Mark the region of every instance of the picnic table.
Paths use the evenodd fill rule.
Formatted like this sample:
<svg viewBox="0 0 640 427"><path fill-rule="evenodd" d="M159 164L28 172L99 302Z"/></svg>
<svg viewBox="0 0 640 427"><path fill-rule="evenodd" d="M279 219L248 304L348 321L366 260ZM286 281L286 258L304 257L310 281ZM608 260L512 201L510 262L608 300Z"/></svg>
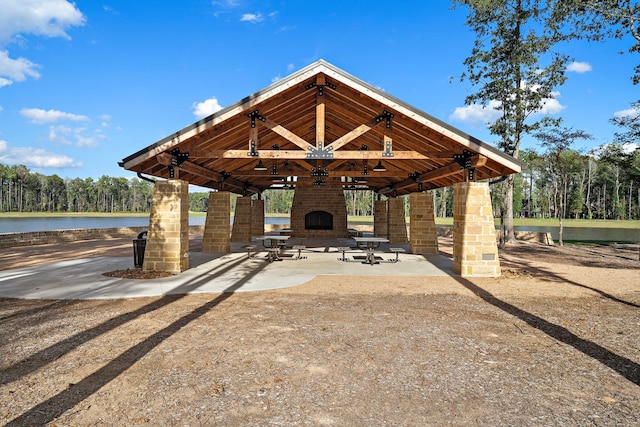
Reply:
<svg viewBox="0 0 640 427"><path fill-rule="evenodd" d="M267 248L269 261L280 261L283 259L279 256L281 248L285 245L283 244L291 237L286 235L264 235L256 238L256 240L260 240L265 248ZM266 242L270 242L267 246Z"/></svg>
<svg viewBox="0 0 640 427"><path fill-rule="evenodd" d="M364 264L371 264L371 265L380 263L376 260L375 253L375 249L379 247L381 243L387 243L390 241L386 238L373 236L367 236L365 237L352 237L356 242L357 246L367 253L366 254Z"/></svg>

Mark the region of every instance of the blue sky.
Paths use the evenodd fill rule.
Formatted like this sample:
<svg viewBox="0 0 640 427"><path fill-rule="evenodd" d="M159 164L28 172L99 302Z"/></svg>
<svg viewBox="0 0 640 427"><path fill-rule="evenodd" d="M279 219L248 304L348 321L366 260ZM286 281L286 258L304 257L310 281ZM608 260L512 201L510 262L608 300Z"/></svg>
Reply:
<svg viewBox="0 0 640 427"><path fill-rule="evenodd" d="M474 88L459 79L475 36L465 25L466 9L451 10L449 0L380 2L366 1L327 1L315 3L305 1L195 0L163 2L120 0L79 0L74 3L63 0L0 0L0 164L24 164L32 171L64 178L112 176L134 176L116 165L123 158L221 108L231 104L320 58L412 105L486 142L496 141L484 124L492 110L465 106L464 99ZM586 150L611 142L615 128L608 121L616 114L628 114L631 102L639 100L640 88L631 84L630 77L639 58L630 54L619 55L633 43L631 38L599 44L580 42L572 43L563 50L576 59L568 72L569 79L546 106L547 113L595 136L593 141L579 143L577 147ZM522 146L533 147L535 141L527 140Z"/></svg>

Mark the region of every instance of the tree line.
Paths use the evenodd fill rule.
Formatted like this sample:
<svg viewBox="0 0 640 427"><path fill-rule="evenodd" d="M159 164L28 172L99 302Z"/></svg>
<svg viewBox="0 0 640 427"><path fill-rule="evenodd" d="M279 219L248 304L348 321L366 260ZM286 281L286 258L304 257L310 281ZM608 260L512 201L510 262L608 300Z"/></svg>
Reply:
<svg viewBox="0 0 640 427"><path fill-rule="evenodd" d="M23 165L15 165L9 166L0 164L0 212L85 212L126 213L149 212L151 206L153 190L153 183L135 178L131 179L116 177L103 176L96 180L89 178L62 179L57 175L45 175L31 171Z"/></svg>
<svg viewBox="0 0 640 427"><path fill-rule="evenodd" d="M523 162L522 173L515 176L513 198L514 214L520 217L609 219L640 219L640 149L628 150L629 145L611 144L585 154L571 147L547 142L540 145L539 150L533 149L523 150L519 159ZM0 212L83 212L138 213L150 212L152 201L153 183L135 178L112 177L63 179L56 175L47 175L31 172L24 166L8 166L0 164ZM372 215L376 193L372 191L356 191L346 190L345 199L348 215ZM293 190L266 190L262 195L265 201L265 211L269 214L288 214L293 200ZM453 216L453 187L433 190L435 215L439 217ZM490 186L495 217L502 216L504 181ZM189 211L205 212L208 192L191 192L189 196ZM567 135L559 134L560 141L567 141ZM404 197L407 210L409 197Z"/></svg>

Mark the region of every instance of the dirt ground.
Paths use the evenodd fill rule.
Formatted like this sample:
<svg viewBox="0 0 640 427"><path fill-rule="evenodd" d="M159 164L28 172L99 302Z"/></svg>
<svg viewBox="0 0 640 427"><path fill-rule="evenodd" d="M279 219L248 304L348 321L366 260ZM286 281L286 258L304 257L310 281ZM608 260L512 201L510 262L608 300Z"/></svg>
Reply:
<svg viewBox="0 0 640 427"><path fill-rule="evenodd" d="M506 425L619 426L640 425L640 264L637 245L558 247L521 243L500 252L504 276L493 279L468 279L457 277L397 277L320 276L298 287L264 292L85 301L0 300L0 423L10 426L218 426L252 425L269 426L343 426ZM0 250L0 270L62 259L92 256L131 256L130 238L103 243L93 242ZM451 255L451 239L440 239L442 253ZM191 248L196 251L200 241L194 239Z"/></svg>

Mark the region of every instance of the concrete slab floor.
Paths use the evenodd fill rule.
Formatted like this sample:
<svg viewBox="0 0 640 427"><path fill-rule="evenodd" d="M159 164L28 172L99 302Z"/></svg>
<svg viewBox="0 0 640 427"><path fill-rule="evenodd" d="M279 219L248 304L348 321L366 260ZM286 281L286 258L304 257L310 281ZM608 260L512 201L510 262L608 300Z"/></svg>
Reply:
<svg viewBox="0 0 640 427"><path fill-rule="evenodd" d="M101 273L134 268L132 257L111 257L89 258L57 262L31 267L0 271L0 297L42 299L99 299L124 298L192 293L245 292L291 287L304 283L319 275L388 276L453 276L451 259L441 255L427 256L399 253L400 262L385 262L373 265L361 263L357 258L364 255L361 249L353 248L344 253L349 262L340 260L343 254L336 249L341 246L355 247L355 242L349 238L341 241L306 239L300 242L292 238L288 245L303 244L307 248L301 252L301 258L297 260L298 250L284 249L282 261L269 262L266 258L267 253L261 242L251 242L257 252L249 258L246 247L250 243L232 243L231 254L194 252L190 254L190 268L176 276L154 279L124 279L105 276ZM395 254L388 251L389 244L382 244L376 251L376 258L385 261L395 259ZM408 244L390 246L408 249Z"/></svg>

